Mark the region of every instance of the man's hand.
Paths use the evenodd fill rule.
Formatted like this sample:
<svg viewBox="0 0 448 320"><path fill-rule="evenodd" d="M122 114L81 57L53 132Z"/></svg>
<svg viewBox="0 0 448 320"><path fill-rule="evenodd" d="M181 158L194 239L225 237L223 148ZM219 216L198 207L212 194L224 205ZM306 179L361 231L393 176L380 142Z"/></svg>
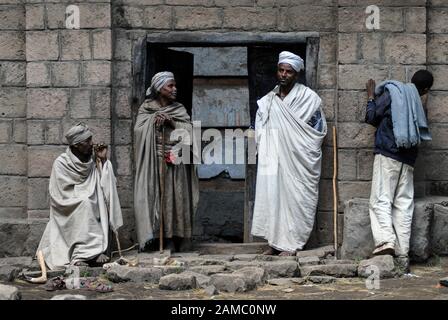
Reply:
<svg viewBox="0 0 448 320"><path fill-rule="evenodd" d="M374 80L373 79L369 79L366 84L367 93L368 97L368 100L373 99L374 99L375 95L375 90L376 84Z"/></svg>
<svg viewBox="0 0 448 320"><path fill-rule="evenodd" d="M107 145L103 144L105 143L101 143L97 145L96 144L95 149L94 147L96 157L102 161L103 164L107 159Z"/></svg>
<svg viewBox="0 0 448 320"><path fill-rule="evenodd" d="M156 125L159 126L160 126L166 123L171 125L173 127L175 126L174 122L170 116L164 113L159 113L161 114L156 115L155 120Z"/></svg>

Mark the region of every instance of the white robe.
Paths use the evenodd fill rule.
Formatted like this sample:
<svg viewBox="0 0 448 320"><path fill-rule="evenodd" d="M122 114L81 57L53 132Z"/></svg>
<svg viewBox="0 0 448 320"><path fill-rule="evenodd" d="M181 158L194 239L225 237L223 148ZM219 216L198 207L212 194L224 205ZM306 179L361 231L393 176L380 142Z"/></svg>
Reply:
<svg viewBox="0 0 448 320"><path fill-rule="evenodd" d="M281 251L290 251L301 250L308 240L313 227L318 200L318 189L321 170L321 161L322 155L321 146L327 131L327 126L321 105L321 100L315 92L303 85L297 83L283 101L276 95L277 87L258 101L258 109L256 117L256 136L258 155L258 164L255 201L251 233L255 236L265 238L271 247ZM322 114L323 131L316 130L307 123L318 109Z"/></svg>
<svg viewBox="0 0 448 320"><path fill-rule="evenodd" d="M61 154L55 161L53 165L49 183L50 205L50 218L39 245L38 250L42 250L46 264L51 269L62 267L74 262L90 260L107 250L108 243L109 225L115 231L124 224L116 187L116 182L111 163L108 159L104 164L101 175L92 159L86 163L81 162L71 151L69 146L65 153Z"/></svg>

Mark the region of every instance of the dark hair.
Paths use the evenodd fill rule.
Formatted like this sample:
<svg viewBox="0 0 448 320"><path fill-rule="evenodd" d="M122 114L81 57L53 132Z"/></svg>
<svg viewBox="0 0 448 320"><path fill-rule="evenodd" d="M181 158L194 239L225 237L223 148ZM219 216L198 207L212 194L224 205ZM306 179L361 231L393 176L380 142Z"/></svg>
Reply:
<svg viewBox="0 0 448 320"><path fill-rule="evenodd" d="M426 70L418 70L413 76L411 80L411 81L416 87L421 95L425 93L425 89L430 89L432 86L434 81L432 73Z"/></svg>

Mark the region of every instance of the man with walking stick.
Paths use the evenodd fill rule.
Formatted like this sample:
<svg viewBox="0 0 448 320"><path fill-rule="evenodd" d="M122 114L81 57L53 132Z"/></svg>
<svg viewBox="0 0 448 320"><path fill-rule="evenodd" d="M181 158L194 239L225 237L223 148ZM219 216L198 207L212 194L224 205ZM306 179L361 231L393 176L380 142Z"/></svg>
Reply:
<svg viewBox="0 0 448 320"><path fill-rule="evenodd" d="M160 250L167 249L174 251L183 251L188 250L191 243L193 214L196 210L199 196L197 175L194 165L182 161L182 150L186 149L178 146L183 144L189 145L191 141L192 126L190 118L184 106L176 101L177 91L174 75L170 72L158 72L152 79L151 84L146 93L147 97L139 109L134 129L135 139L135 145L136 175L134 189L134 202L136 225L140 250L144 250L155 238L159 237ZM169 137L180 132L184 134L180 140L172 141Z"/></svg>

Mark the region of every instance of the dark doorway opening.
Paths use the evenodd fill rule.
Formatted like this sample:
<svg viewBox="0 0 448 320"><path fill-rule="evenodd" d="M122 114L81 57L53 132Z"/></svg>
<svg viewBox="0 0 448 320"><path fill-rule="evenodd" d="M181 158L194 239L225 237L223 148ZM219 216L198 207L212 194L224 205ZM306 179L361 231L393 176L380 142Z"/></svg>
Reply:
<svg viewBox="0 0 448 320"><path fill-rule="evenodd" d="M281 51L287 50L300 55L305 61L306 71L301 75L299 82L315 89L319 39L314 37L304 38L300 41L289 40L284 42L251 40L237 41L228 41L210 36L205 42L202 36L188 41L170 41L166 37L160 41L156 39L145 39L134 47L134 78L133 98L135 114L143 99L145 90L150 84L152 76L159 71L170 71L175 74L178 90L178 101L185 105L193 120L199 115L195 111L195 91L198 86L205 86L205 91L213 84L225 87L231 84L245 84L247 104L245 104L247 119L236 124L231 121L208 121L203 130L215 127L220 130L231 128L239 128L245 130L254 124L257 107L257 101L275 87L278 56ZM226 169L215 176L201 179L200 188L202 198L207 200L198 211L201 219L195 221L196 239L200 241L225 242L250 242L260 240L251 238L250 231L255 194L256 172L256 165L245 163L243 175L233 179ZM245 51L246 74L235 74L195 75L195 66L198 56L202 59L213 59L208 55L194 54L202 48L239 48ZM229 98L224 91L222 99ZM224 112L219 116L225 117L229 114Z"/></svg>

